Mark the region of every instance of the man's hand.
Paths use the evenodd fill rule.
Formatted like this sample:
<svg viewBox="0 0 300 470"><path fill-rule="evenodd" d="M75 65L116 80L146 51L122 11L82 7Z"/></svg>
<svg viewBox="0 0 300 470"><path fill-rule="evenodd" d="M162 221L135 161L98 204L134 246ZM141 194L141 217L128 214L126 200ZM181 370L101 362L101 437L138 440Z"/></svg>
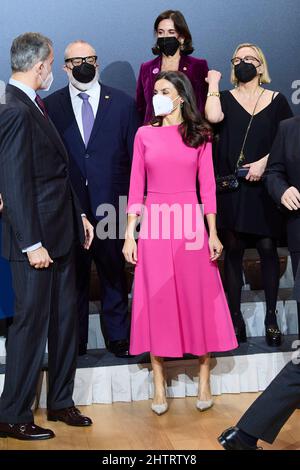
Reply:
<svg viewBox="0 0 300 470"><path fill-rule="evenodd" d="M4 206L1 194L0 195L0 214L2 211Z"/></svg>
<svg viewBox="0 0 300 470"><path fill-rule="evenodd" d="M94 237L94 228L88 220L86 216L82 216L83 228L84 226L85 240L84 245L83 245L86 250L88 250L90 247Z"/></svg>
<svg viewBox="0 0 300 470"><path fill-rule="evenodd" d="M48 268L51 263L52 265L53 261L50 257L48 251L44 248L42 247L27 253L28 258L30 265L36 269L41 269Z"/></svg>
<svg viewBox="0 0 300 470"><path fill-rule="evenodd" d="M300 207L300 194L297 188L291 186L284 192L281 198L281 203L288 209L292 211L293 210L298 210Z"/></svg>

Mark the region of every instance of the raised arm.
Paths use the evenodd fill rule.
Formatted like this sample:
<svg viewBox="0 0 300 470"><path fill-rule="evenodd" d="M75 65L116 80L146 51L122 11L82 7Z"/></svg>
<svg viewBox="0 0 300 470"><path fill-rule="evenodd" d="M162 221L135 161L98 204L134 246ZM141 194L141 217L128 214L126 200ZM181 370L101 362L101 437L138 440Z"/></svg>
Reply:
<svg viewBox="0 0 300 470"><path fill-rule="evenodd" d="M219 83L221 79L221 73L214 70L209 70L206 80L208 84L208 94L205 107L205 116L207 120L211 123L217 123L221 122L224 118L224 112L223 114L220 98Z"/></svg>

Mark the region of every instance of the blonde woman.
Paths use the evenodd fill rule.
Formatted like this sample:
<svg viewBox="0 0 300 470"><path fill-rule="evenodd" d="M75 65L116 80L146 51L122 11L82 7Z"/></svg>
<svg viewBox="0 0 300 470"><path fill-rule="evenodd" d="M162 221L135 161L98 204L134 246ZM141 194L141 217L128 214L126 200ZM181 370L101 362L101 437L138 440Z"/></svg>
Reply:
<svg viewBox="0 0 300 470"><path fill-rule="evenodd" d="M220 72L213 70L209 71L207 79L209 88L205 111L206 117L211 123L219 123L219 138L215 153L215 172L217 176L226 176L234 174L238 164L240 168L237 188L218 193L218 227L221 231L225 254L225 281L229 305L238 341L246 341L245 324L240 310L242 281L242 265L244 250L248 247L256 247L260 256L266 303L265 331L267 343L271 346L280 346L281 336L276 317L276 305L279 282L279 261L277 251L277 240L281 234L282 223L280 213L268 194L262 180L271 147L280 121L293 115L285 97L279 92L265 89L264 85L271 82L265 57L259 46L246 42L237 47L231 59L231 82L235 85L233 89L219 92ZM252 113L253 117L250 125Z"/></svg>

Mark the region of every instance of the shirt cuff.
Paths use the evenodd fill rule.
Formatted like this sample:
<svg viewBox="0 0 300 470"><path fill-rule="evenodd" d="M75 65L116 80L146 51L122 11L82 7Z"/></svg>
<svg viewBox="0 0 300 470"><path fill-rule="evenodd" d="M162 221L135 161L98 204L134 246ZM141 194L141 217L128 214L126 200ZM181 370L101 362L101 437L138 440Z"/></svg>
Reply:
<svg viewBox="0 0 300 470"><path fill-rule="evenodd" d="M37 243L27 248L22 250L23 253L31 252L38 249L42 247L42 243L40 242L38 243Z"/></svg>
<svg viewBox="0 0 300 470"><path fill-rule="evenodd" d="M87 217L85 213L83 213L82 212L81 217Z"/></svg>

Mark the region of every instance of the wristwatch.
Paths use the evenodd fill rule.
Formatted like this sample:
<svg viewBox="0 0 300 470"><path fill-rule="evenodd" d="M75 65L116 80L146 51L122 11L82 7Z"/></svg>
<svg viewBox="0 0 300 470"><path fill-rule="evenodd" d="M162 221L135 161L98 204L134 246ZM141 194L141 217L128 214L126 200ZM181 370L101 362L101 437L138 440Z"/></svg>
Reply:
<svg viewBox="0 0 300 470"><path fill-rule="evenodd" d="M220 97L220 92L208 92L207 95L207 97L213 96Z"/></svg>

